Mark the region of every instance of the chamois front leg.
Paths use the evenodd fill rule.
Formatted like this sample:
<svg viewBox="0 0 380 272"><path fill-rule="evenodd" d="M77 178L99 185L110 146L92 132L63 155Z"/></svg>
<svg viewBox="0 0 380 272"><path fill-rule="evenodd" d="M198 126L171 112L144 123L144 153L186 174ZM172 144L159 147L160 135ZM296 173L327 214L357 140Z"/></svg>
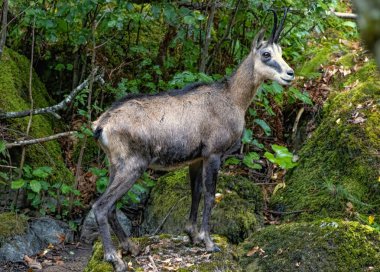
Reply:
<svg viewBox="0 0 380 272"><path fill-rule="evenodd" d="M199 235L197 227L197 222L198 210L202 192L202 178L203 162L199 161L189 166L189 171L191 190L192 200L190 213L188 221L185 228L185 232L187 233L193 244L197 244L202 241L199 240Z"/></svg>
<svg viewBox="0 0 380 272"><path fill-rule="evenodd" d="M214 243L211 238L210 233L210 229L209 222L211 214L215 199L217 177L221 162L221 158L220 155L212 155L203 160L203 176L204 198L204 205L203 218L200 232L199 237L205 244L207 251L212 252L218 252L221 250Z"/></svg>
<svg viewBox="0 0 380 272"><path fill-rule="evenodd" d="M93 208L100 235L104 246L104 259L112 264L117 272L122 272L127 271L127 267L119 255L117 255L115 247L112 243L109 223L108 218L109 214L111 214L117 200L119 200L132 186L146 168L147 164L142 159L133 157L128 159L118 158L116 161L115 173L111 182L103 195L94 203Z"/></svg>

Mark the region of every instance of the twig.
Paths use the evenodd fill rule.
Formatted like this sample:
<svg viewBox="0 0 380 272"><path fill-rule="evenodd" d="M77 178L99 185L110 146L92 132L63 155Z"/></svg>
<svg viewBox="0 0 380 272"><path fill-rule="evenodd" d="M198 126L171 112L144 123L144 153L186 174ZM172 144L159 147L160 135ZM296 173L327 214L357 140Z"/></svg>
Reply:
<svg viewBox="0 0 380 272"><path fill-rule="evenodd" d="M150 254L148 257L150 262L153 267L153 272L158 272L158 269L156 265L152 256Z"/></svg>
<svg viewBox="0 0 380 272"><path fill-rule="evenodd" d="M300 210L294 211L284 212L269 210L265 210L265 212L266 212L277 215L282 215L295 214L307 212L310 212L310 210Z"/></svg>
<svg viewBox="0 0 380 272"><path fill-rule="evenodd" d="M164 219L163 219L161 223L156 229L153 233L152 235L156 235L158 232L162 227L165 223L167 219L174 209L180 202L186 198L186 197L187 196L183 197L176 202L170 209Z"/></svg>
<svg viewBox="0 0 380 272"><path fill-rule="evenodd" d="M8 5L8 0L4 0L3 2L2 19L1 37L0 42L0 58L1 58L5 44L6 40L7 32L7 27L8 21L7 23Z"/></svg>
<svg viewBox="0 0 380 272"><path fill-rule="evenodd" d="M6 165L0 165L0 168L6 168L13 169L17 169L17 167Z"/></svg>
<svg viewBox="0 0 380 272"><path fill-rule="evenodd" d="M14 118L18 118L27 116L31 114L35 115L56 112L56 111L64 109L68 103L70 103L77 94L88 86L91 76L88 78L79 85L63 100L59 103L53 106L42 108L30 110L21 111L17 112L10 112L0 113L0 119ZM105 82L104 81L101 75L97 75L94 80L94 81L98 81L103 84ZM97 71L93 71L94 74Z"/></svg>
<svg viewBox="0 0 380 272"><path fill-rule="evenodd" d="M56 134L46 137L34 139L17 141L12 143L7 143L5 144L6 148L13 148L13 147L29 145L40 143L57 139L63 137L69 136L74 134L75 133L77 132L73 131L68 131L70 132L65 132Z"/></svg>
<svg viewBox="0 0 380 272"><path fill-rule="evenodd" d="M292 140L293 144L294 144L296 136L298 125L301 117L304 111L304 107L302 107L298 112L295 120L294 123L292 130Z"/></svg>
<svg viewBox="0 0 380 272"><path fill-rule="evenodd" d="M206 28L205 39L203 46L203 47L201 50L201 61L199 71L201 72L205 72L205 69L208 58L208 50L211 38L211 29L213 25L214 17L215 14L217 1L215 0L214 0L212 4L210 13L208 19Z"/></svg>
<svg viewBox="0 0 380 272"><path fill-rule="evenodd" d="M358 15L357 17L357 14L351 13L345 13L337 12L333 12L334 15L340 18L347 19L357 19Z"/></svg>

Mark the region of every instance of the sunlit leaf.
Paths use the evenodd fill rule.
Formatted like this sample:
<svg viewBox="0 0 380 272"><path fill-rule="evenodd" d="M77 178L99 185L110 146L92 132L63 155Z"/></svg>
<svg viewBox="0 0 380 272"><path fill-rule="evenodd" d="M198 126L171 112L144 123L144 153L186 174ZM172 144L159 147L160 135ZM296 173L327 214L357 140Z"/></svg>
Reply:
<svg viewBox="0 0 380 272"><path fill-rule="evenodd" d="M32 180L29 185L30 185L30 188L33 192L38 193L39 193L41 189L41 185L39 181L37 180Z"/></svg>
<svg viewBox="0 0 380 272"><path fill-rule="evenodd" d="M21 179L17 179L19 180L12 181L11 184L11 189L16 189L14 190L22 188L25 184L25 180Z"/></svg>

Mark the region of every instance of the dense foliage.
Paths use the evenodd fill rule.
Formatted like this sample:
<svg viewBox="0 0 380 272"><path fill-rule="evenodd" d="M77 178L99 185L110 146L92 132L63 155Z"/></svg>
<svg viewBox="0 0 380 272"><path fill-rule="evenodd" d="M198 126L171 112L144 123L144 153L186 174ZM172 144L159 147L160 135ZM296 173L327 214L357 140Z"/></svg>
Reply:
<svg viewBox="0 0 380 272"><path fill-rule="evenodd" d="M20 170L14 151L5 149L5 142L0 139L1 164L15 166L16 170L6 171L0 170L2 186L7 189L18 190L22 188L26 195L24 203L42 212L65 216L77 206L89 205L90 200L84 195L92 190L80 186L97 179L95 192L102 193L107 183L107 163L91 138L90 121L117 99L129 93L156 93L183 87L187 84L198 81L211 82L229 76L249 51L253 37L262 28L272 28L272 17L268 11L271 7L280 11L283 5L290 5L291 9L282 41L285 59L295 67L300 67L307 57L308 41L312 35L321 35L328 26L346 31L347 38L356 34L354 22L338 23L336 18L331 16L329 10L345 7L345 2L334 0L309 1L305 0L269 1L246 0L206 1L129 1L110 0L58 1L54 0L32 1L15 0L9 3L7 47L27 56L34 55L33 67L47 87L50 97L59 102L96 68L104 73L105 85L91 85L78 95L70 106L61 113L64 122L60 123L60 129L78 131L76 140L68 140L62 145L65 163L76 176L62 180L52 165L39 165L34 161L27 161ZM290 137L282 112L301 106L310 106L313 102L307 93L302 92L301 85L289 88L286 92L278 83L269 83L262 86L247 116L247 126L242 140L244 144L244 156L229 158L226 165L237 165L266 176L269 163L259 159L264 158L286 170L295 166L292 153L284 146ZM147 174L124 199L124 203L135 203L139 201L139 194L152 186L153 182ZM315 75L315 71L303 70L302 76L311 78ZM16 196L11 203L6 203L5 207L18 207ZM22 132L26 130L26 123L17 128ZM60 205L50 199L62 199ZM6 120L4 127L13 121Z"/></svg>

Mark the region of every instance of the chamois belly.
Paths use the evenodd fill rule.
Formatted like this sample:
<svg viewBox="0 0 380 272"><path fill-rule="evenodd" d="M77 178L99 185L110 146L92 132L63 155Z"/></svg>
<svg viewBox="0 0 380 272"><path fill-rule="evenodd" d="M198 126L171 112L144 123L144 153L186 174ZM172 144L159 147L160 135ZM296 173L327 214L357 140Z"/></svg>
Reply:
<svg viewBox="0 0 380 272"><path fill-rule="evenodd" d="M201 158L198 158L194 159L182 162L175 163L169 164L171 165L166 165L154 163L151 164L147 167L153 170L164 171L171 171L183 168L201 160L203 159Z"/></svg>
<svg viewBox="0 0 380 272"><path fill-rule="evenodd" d="M202 159L202 150L204 146L201 142L190 144L189 142L185 142L181 143L177 142L177 144L172 145L156 146L152 148L153 152L151 155L152 158L148 167L155 170L160 170L169 171L184 167L189 165Z"/></svg>

